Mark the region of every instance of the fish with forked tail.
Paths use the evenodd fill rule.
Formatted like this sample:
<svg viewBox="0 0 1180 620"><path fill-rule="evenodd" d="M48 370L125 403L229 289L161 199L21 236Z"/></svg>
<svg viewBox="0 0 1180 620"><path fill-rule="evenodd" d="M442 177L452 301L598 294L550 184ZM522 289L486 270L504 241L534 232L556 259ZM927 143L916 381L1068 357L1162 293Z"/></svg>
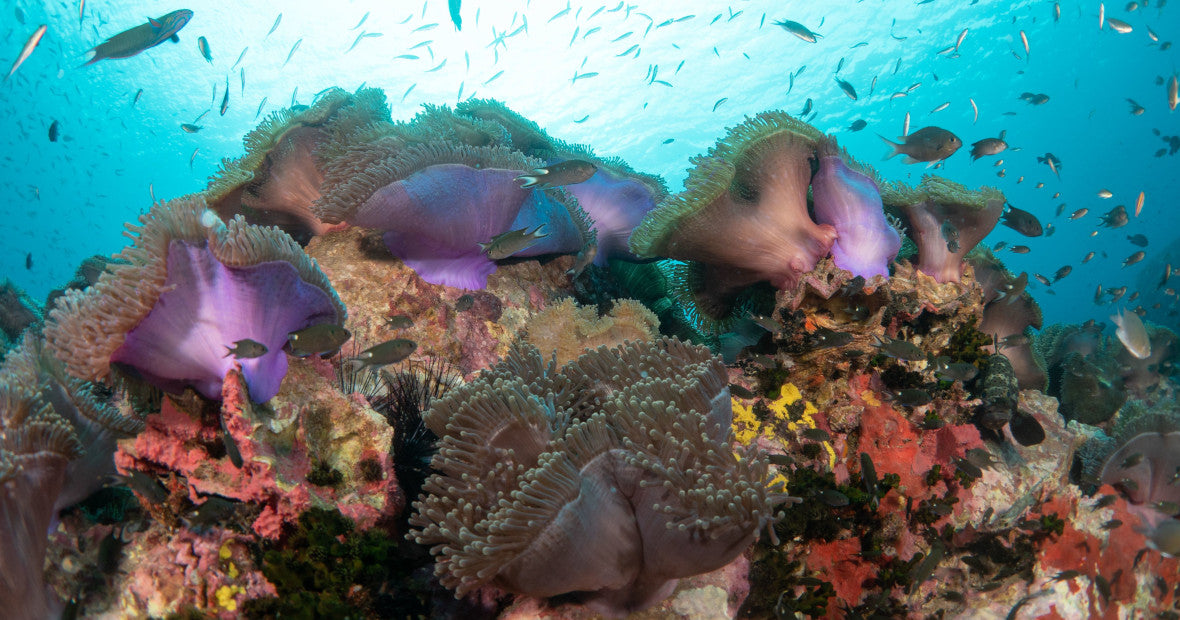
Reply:
<svg viewBox="0 0 1180 620"><path fill-rule="evenodd" d="M545 225L541 224L530 232L525 228L518 229L499 234L486 243L478 243L481 250L492 260L499 260L507 258L530 247L549 235L540 231Z"/></svg>
<svg viewBox="0 0 1180 620"><path fill-rule="evenodd" d="M1001 131L998 138L987 138L973 143L971 153L970 153L973 161L985 156L996 155L1006 150L1009 147L1005 140L1006 131Z"/></svg>
<svg viewBox="0 0 1180 620"><path fill-rule="evenodd" d="M83 65L86 66L105 59L129 58L158 45L166 40L179 41L178 32L192 19L193 11L186 9L181 9L167 14L157 19L150 19L145 23L112 36L90 50L95 55Z"/></svg>
<svg viewBox="0 0 1180 620"><path fill-rule="evenodd" d="M535 169L527 174L516 177L517 181L523 181L521 187L525 189L536 187L540 189L576 184L586 181L596 173L598 167L590 162L576 159L572 159L544 167Z"/></svg>
<svg viewBox="0 0 1180 620"><path fill-rule="evenodd" d="M882 136L878 136L893 148L892 152L886 154L885 160L900 154L905 155L905 163L909 164L921 162L927 162L931 163L943 160L954 154L963 144L960 138L950 131L934 126L927 126L900 138L903 143L895 143Z"/></svg>

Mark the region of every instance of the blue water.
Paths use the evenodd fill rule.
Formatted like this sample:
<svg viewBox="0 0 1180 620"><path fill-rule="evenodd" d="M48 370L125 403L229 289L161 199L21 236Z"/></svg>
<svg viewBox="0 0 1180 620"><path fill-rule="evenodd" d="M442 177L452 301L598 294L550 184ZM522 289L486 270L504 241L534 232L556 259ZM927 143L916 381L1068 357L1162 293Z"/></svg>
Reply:
<svg viewBox="0 0 1180 620"><path fill-rule="evenodd" d="M1115 308L1093 304L1094 287L1142 286L1145 300L1168 262L1180 267L1176 201L1180 158L1153 154L1165 144L1150 131L1180 135L1180 115L1168 111L1164 81L1178 69L1177 46L1162 52L1160 43L1180 39L1180 8L1157 0L1129 13L1124 3L1106 3L1106 13L1133 26L1126 35L1098 25L1099 2L1061 2L1060 22L1053 20L1054 2L933 0L786 2L704 2L572 3L570 12L551 20L566 3L465 0L462 31L456 31L442 0L425 3L352 2L329 9L324 2L228 3L87 2L80 18L78 3L5 2L0 8L0 70L7 71L32 32L45 23L49 31L25 63L0 88L0 190L5 196L0 273L39 298L69 278L79 261L92 254L111 254L123 247L122 226L157 200L201 190L220 159L241 155L241 137L267 113L335 85L352 90L363 84L385 88L396 120L411 117L422 103L451 103L470 96L498 98L563 140L590 144L602 155L618 155L640 170L661 174L678 190L690 156L702 152L743 116L778 107L797 115L809 97L814 101L816 127L836 135L853 155L877 166L883 177L917 183L925 167L879 160L886 149L875 133L896 139L909 111L912 129L935 124L957 133L967 145L934 172L971 186L987 184L1002 188L1011 203L1057 227L1050 238L1027 239L1001 226L984 242L1029 245L1030 254L1000 253L1010 270L1052 275L1061 265L1074 265L1073 273L1051 288L1029 285L1050 323L1105 319ZM88 49L112 35L180 7L195 11L179 38L134 57L82 67ZM1122 203L1131 211L1140 190L1146 197L1142 215L1120 230L1097 229L1098 215ZM969 144L1006 130L1010 151L972 163ZM822 35L816 44L806 43L773 24L780 19L796 20ZM1139 232L1150 238L1144 262L1122 269L1121 261L1138 249L1125 239ZM1156 296L1165 306L1148 317L1176 328L1178 318L1164 314L1177 298ZM1064 163L1059 179L1034 157L1053 152ZM842 57L840 76L856 87L858 100L846 98L832 77ZM1023 91L1049 94L1050 102L1036 107L1017 99ZM214 61L208 64L198 51L197 36L208 38ZM217 109L228 78L231 104L223 117ZM199 134L180 131L205 111ZM956 54L938 54L968 30ZM62 136L51 144L46 131L56 119ZM1147 112L1132 117L1126 97L1139 102ZM1091 212L1076 222L1064 218L1083 206ZM846 129L857 118L869 122L858 134ZM788 94L788 76L806 65ZM1099 255L1085 266L1079 262L1092 249ZM267 37L279 8L282 23ZM1114 193L1108 201L1096 197L1101 188ZM920 82L906 97L890 98ZM572 82L575 73L598 73ZM249 47L238 68L230 66Z"/></svg>

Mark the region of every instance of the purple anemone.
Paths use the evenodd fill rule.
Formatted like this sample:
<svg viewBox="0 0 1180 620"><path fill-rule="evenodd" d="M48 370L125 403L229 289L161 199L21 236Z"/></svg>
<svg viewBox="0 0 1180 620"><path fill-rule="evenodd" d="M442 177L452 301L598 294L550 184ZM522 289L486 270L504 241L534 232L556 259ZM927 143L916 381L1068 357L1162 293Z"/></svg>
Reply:
<svg viewBox="0 0 1180 620"><path fill-rule="evenodd" d="M888 277L890 264L896 257L901 247L900 235L886 219L881 198L876 182L868 176L850 168L837 153L821 155L818 173L811 179L816 223L833 225L838 235L831 249L835 265L865 279L878 275Z"/></svg>
<svg viewBox="0 0 1180 620"><path fill-rule="evenodd" d="M379 189L359 207L349 220L354 225L384 230L383 239L389 249L428 282L469 289L486 289L488 276L496 270L496 263L481 250L479 244L508 231L541 227L545 237L513 255L521 257L578 252L583 246L582 237L568 209L543 191L523 190L515 179L522 172L502 169L477 169L459 164L442 164L429 167Z"/></svg>
<svg viewBox="0 0 1180 620"><path fill-rule="evenodd" d="M643 182L625 174L617 174L600 165L598 170L588 181L564 187L566 191L573 195L592 220L597 233L598 250L594 260L595 265L605 266L609 258L636 261L641 259L629 250L628 240L633 230L653 208L665 192L657 185L655 189Z"/></svg>
<svg viewBox="0 0 1180 620"><path fill-rule="evenodd" d="M324 275L289 236L276 228L252 226L237 217L227 225L206 209L204 198L198 196L156 205L141 221L136 242L119 256L128 262L115 266L86 292L70 291L60 299L44 332L53 350L75 376L96 381L109 375L111 364L118 364L153 385L174 394L190 386L209 399L220 399L224 374L240 362L252 399L260 403L275 396L288 366L283 348L288 333L320 323L342 323L347 313ZM227 349L243 338L257 341L268 349L262 356L239 360L227 355Z"/></svg>

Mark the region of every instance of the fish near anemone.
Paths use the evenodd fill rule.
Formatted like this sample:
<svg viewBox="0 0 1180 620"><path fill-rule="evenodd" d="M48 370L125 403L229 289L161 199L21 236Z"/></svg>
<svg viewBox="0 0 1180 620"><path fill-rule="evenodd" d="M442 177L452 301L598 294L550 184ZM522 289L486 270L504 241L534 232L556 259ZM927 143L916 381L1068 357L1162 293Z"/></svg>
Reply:
<svg viewBox="0 0 1180 620"><path fill-rule="evenodd" d="M419 544L434 546L436 576L460 597L486 585L529 596L548 597L577 591L598 612L615 615L646 608L669 595L677 579L724 567L754 541L759 530L774 521L776 506L791 498L770 490L767 458L754 447L744 448L737 459L730 446L732 409L724 364L704 348L664 338L612 348L600 347L561 367L530 344L520 346L474 381L446 392L423 417L426 426L441 438L432 466L436 472L428 479L410 517L411 535Z"/></svg>
<svg viewBox="0 0 1180 620"><path fill-rule="evenodd" d="M849 166L832 139L826 138L819 152L819 168L811 182L815 216L817 224L832 226L838 235L831 249L835 265L865 279L878 275L889 277L889 266L902 248L900 235L886 219L878 187L873 178Z"/></svg>
<svg viewBox="0 0 1180 620"><path fill-rule="evenodd" d="M145 427L141 420L123 415L99 396L93 384L82 381L68 374L63 364L46 349L40 335L27 331L20 345L8 353L0 367L0 376L34 389L41 400L52 408L55 414L71 426L75 436L86 449L83 454L68 463L63 485L54 504L54 514L86 498L106 484L109 477L116 474L113 456L117 448L117 440L137 435Z"/></svg>
<svg viewBox="0 0 1180 620"><path fill-rule="evenodd" d="M51 311L44 331L51 350L73 375L84 380L104 380L115 364L160 389L176 394L190 386L208 399L220 400L224 375L239 363L252 399L259 403L274 397L288 368L283 349L290 332L321 323L342 324L348 314L324 274L287 234L276 228L249 225L240 216L226 224L208 209L202 196L196 195L157 204L134 226L127 226L135 242L116 257L125 262L110 266L98 283L83 292L68 291ZM265 345L269 353L246 361L224 357L225 345L247 338Z"/></svg>
<svg viewBox="0 0 1180 620"><path fill-rule="evenodd" d="M470 289L485 289L488 276L496 270L496 264L479 246L508 231L544 227L545 236L512 257L530 257L548 254L579 254L590 257L596 244L586 213L563 190L523 190L515 180L522 170L537 168L539 164L503 147L458 147L445 143L430 143L391 151L388 156L335 184L334 178L325 181L323 197L315 205L322 220L332 223L345 221L357 226L382 230L386 247L427 282Z"/></svg>
<svg viewBox="0 0 1180 620"><path fill-rule="evenodd" d="M382 92L376 89L363 89L354 96L334 87L319 96L312 106L277 110L244 137L245 155L237 160L224 160L217 174L211 178L205 193L208 204L225 221L241 213L250 224L278 226L304 244L313 236L323 233L329 227L311 211L311 206L319 197L324 175L320 152L341 139L340 133L351 137L358 127L369 127L389 118L389 111Z"/></svg>
<svg viewBox="0 0 1180 620"><path fill-rule="evenodd" d="M19 384L12 376L4 375L0 377L0 567L0 601L4 601L6 618L53 618L43 574L48 532L54 517L55 502L63 486L68 462L82 453L83 449L68 423L57 415L49 405L40 400L32 385Z"/></svg>
<svg viewBox="0 0 1180 620"><path fill-rule="evenodd" d="M586 212L597 235L598 248L593 263L604 267L611 258L636 262L640 258L632 253L628 244L629 237L645 216L668 194L661 178L636 172L620 160L594 160L598 166L598 172L586 181L564 188Z"/></svg>
<svg viewBox="0 0 1180 620"><path fill-rule="evenodd" d="M807 200L813 158L822 133L811 126L778 110L760 114L733 128L704 155L694 157L684 191L664 200L637 226L630 239L631 250L640 257L663 257L707 263L716 273L708 279L718 290L711 294L722 297L751 284L765 280L778 289L793 288L801 275L813 269L817 261L828 254L838 234L832 226L814 222L809 214Z"/></svg>
<svg viewBox="0 0 1180 620"><path fill-rule="evenodd" d="M918 269L941 282L958 282L963 274L963 259L995 226L1004 210L1005 198L999 190L987 186L975 191L941 177L926 175L917 189L898 183L886 183L880 188L885 206L901 211L908 221L909 234L918 247ZM957 251L949 249L944 230L947 225L957 232Z"/></svg>

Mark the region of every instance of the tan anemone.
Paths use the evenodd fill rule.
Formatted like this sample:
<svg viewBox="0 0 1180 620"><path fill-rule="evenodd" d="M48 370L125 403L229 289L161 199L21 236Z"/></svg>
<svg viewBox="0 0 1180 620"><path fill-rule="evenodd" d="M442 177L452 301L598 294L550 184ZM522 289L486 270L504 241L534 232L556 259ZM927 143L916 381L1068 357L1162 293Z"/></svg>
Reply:
<svg viewBox="0 0 1180 620"><path fill-rule="evenodd" d="M532 346L514 349L501 364L437 401L423 420L442 439L432 465L439 472L430 478L411 518L412 536L421 544L433 545L440 581L461 596L486 584L542 598L575 591L605 612L617 613L644 608L666 596L676 579L720 568L742 552L773 518L774 506L787 498L767 488L768 468L763 456L749 449L736 458L730 447L730 406L725 366L706 349L670 339L591 350L559 370Z"/></svg>
<svg viewBox="0 0 1180 620"><path fill-rule="evenodd" d="M779 288L790 288L801 274L813 268L817 260L827 254L835 238L834 228L815 224L808 212L807 198L811 175L811 162L823 133L783 112L765 112L733 128L707 154L693 158L694 167L689 172L684 191L663 201L635 230L630 240L631 250L639 256L662 257L701 262L726 271L729 287L736 288L764 280Z"/></svg>

